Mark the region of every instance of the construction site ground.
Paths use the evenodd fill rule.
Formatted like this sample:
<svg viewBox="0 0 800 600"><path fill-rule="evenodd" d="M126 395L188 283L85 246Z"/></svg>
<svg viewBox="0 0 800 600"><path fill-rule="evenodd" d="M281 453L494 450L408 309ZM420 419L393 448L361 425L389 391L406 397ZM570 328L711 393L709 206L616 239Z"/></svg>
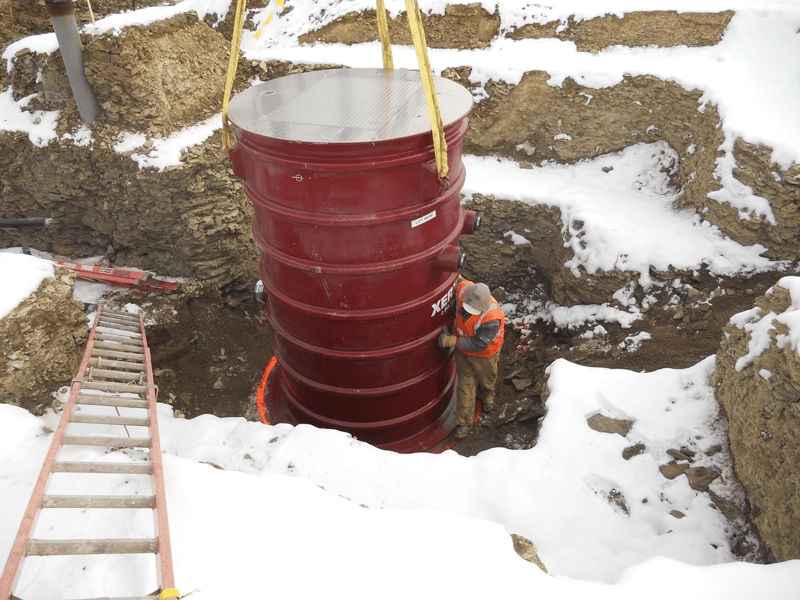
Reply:
<svg viewBox="0 0 800 600"><path fill-rule="evenodd" d="M707 276L695 285L704 288L723 287L728 293L712 299L705 319L699 322L676 320L674 310L663 310L664 299L628 330L616 324L602 324L608 333L603 341L581 339L580 334L596 326L590 323L579 329L559 329L552 324L539 321L526 327L532 331L524 350L520 345L522 326L515 324L513 316L508 319L496 391L497 411L481 414L467 438L453 442L452 449L463 455L473 455L490 448L526 449L535 445L541 418L546 414L542 396L546 368L558 357L583 365L648 372L664 368L686 368L717 352L722 336L722 329L732 315L751 308L755 298L775 283L780 274L766 273L747 278L718 279ZM263 305L246 295L225 298L214 291L200 295L178 294L150 294L138 291L114 291L113 304L131 302L141 306L148 313L148 332L160 401L170 403L177 412L189 419L203 414L259 420L255 392L272 353L272 331ZM506 272L516 261L501 252L489 240L495 230L523 229L517 221L489 222L476 237L464 275L477 281L490 280L495 289L502 288L508 294L546 295L548 282L534 270L526 274L521 288L519 275L498 281L497 274ZM652 337L634 349L619 349L626 337L647 331ZM453 439L444 441L449 447Z"/></svg>

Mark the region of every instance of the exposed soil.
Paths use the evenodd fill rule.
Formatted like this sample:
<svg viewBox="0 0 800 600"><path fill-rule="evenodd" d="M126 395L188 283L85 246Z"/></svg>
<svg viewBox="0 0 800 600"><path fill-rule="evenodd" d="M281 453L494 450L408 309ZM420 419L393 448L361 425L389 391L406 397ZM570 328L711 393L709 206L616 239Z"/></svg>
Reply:
<svg viewBox="0 0 800 600"><path fill-rule="evenodd" d="M261 305L251 298L240 298L232 304L230 296L225 300L216 292L211 291L200 295L146 296L137 293L126 295L129 301L137 302L148 315L148 321L156 320L157 324L147 328L148 344L151 348L155 379L159 387L159 401L171 404L178 414L191 418L204 414L213 414L220 417L245 416L252 420L258 419L254 393L264 369L272 354L272 332Z"/></svg>
<svg viewBox="0 0 800 600"><path fill-rule="evenodd" d="M591 19L578 21L571 17L565 27L558 21L543 24L527 24L508 33L507 37L514 39L537 38L557 38L575 42L578 50L596 53L605 48L616 45L634 46L652 46L671 47L680 45L693 46L705 46L718 44L734 12L730 11L715 13L678 13L674 11L629 12L621 17L614 15L605 15Z"/></svg>
<svg viewBox="0 0 800 600"><path fill-rule="evenodd" d="M674 11L658 11L632 12L619 17L615 15L605 15L586 20L577 20L571 17L566 23L555 21L544 24L528 24L510 31L502 30L499 12L488 13L479 3L446 6L444 14L421 14L429 48L484 48L500 36L514 39L537 38L556 38L575 42L578 50L596 52L614 45L671 47L680 45L705 46L718 44L734 12L730 11L715 13L678 13ZM348 13L323 26L301 35L298 41L305 44L317 42L354 44L377 40L377 23L375 10L367 10L359 13ZM388 19L390 40L394 44L408 45L412 43L406 14L402 13L397 17Z"/></svg>

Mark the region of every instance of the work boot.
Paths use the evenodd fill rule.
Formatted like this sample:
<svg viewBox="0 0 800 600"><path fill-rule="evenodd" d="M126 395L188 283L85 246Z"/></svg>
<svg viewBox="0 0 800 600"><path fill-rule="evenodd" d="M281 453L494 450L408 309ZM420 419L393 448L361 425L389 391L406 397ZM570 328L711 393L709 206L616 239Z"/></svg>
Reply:
<svg viewBox="0 0 800 600"><path fill-rule="evenodd" d="M489 413L495 410L495 405L492 401L492 403L483 403L483 408L484 412Z"/></svg>
<svg viewBox="0 0 800 600"><path fill-rule="evenodd" d="M457 426L454 432L454 437L459 439L463 439L467 436L469 432L469 428L465 426Z"/></svg>

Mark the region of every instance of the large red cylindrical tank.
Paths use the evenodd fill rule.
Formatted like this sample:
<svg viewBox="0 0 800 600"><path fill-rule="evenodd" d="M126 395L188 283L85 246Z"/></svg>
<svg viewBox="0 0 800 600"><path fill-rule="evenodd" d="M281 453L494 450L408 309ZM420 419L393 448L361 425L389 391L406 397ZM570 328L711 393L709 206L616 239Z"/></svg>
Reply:
<svg viewBox="0 0 800 600"><path fill-rule="evenodd" d="M451 321L454 287L463 258L458 245L458 235L474 231L475 215L461 208L459 194L465 175L461 154L473 97L454 81L434 78L448 145L449 183L438 180L430 124L419 73L402 70L340 69L297 74L259 84L234 97L228 112L237 140L231 151L234 172L244 180L246 192L255 209L253 234L263 253L260 265L268 314L275 332L274 348L279 363L270 383L267 404L273 420L340 429L383 448L409 452L428 448L445 438L453 427L456 373L452 354L435 343L444 325Z"/></svg>

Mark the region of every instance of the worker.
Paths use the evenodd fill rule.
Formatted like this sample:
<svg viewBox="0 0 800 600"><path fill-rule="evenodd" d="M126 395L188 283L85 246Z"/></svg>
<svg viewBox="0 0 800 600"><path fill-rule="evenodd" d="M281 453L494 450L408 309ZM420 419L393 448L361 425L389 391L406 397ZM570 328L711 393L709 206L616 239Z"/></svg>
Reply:
<svg viewBox="0 0 800 600"><path fill-rule="evenodd" d="M457 425L454 434L456 438L466 438L474 418L477 393L480 389L480 398L486 413L494 410L495 384L497 379L499 358L504 338L504 315L499 304L492 296L486 284L473 282L459 277L456 289L456 311L454 335L445 327L438 340L439 346L447 348L455 348L455 357L458 373L457 403L455 420Z"/></svg>

